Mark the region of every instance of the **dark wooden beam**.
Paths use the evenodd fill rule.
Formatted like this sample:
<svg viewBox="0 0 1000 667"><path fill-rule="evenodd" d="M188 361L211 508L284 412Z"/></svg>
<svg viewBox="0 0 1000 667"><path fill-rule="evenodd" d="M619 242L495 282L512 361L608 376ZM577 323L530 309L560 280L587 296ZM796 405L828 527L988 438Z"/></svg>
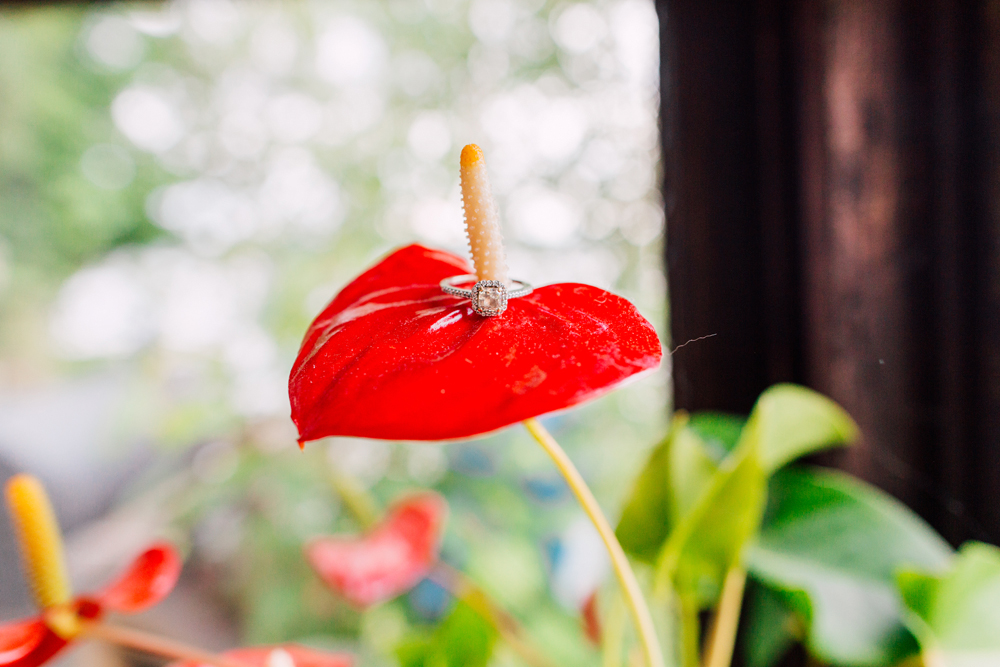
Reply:
<svg viewBox="0 0 1000 667"><path fill-rule="evenodd" d="M772 382L787 380L807 383L845 405L863 428L862 442L846 454L827 459L885 488L925 516L954 543L973 537L1000 542L1000 1L903 0L759 0L749 3L665 0L659 6L663 23L665 201L668 205L667 258L673 345L713 333L717 336L679 349L672 357L677 408L747 411L756 395Z"/></svg>
<svg viewBox="0 0 1000 667"><path fill-rule="evenodd" d="M746 27L753 21L753 3L661 2L661 25L664 29L662 104L666 186L663 194L667 209L667 268L669 284L684 288L671 290L670 307L672 347L704 336L713 336L681 347L672 357L676 406L693 410L708 408L748 411L759 389L761 376L765 374L766 325L762 313L762 245L758 199L756 119L753 32Z"/></svg>

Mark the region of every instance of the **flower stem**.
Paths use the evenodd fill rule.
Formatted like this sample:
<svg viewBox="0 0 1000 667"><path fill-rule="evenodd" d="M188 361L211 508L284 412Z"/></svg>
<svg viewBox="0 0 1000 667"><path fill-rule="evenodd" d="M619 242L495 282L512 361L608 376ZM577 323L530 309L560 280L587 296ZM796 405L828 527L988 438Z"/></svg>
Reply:
<svg viewBox="0 0 1000 667"><path fill-rule="evenodd" d="M699 643L700 629L699 608L696 600L690 591L676 596L679 608L681 643L681 667L699 667Z"/></svg>
<svg viewBox="0 0 1000 667"><path fill-rule="evenodd" d="M602 667L620 667L622 663L623 640L626 618L625 606L620 596L615 596L609 612L605 630L602 651Z"/></svg>
<svg viewBox="0 0 1000 667"><path fill-rule="evenodd" d="M368 491L358 481L352 477L333 471L330 475L331 484L343 503L347 507L362 530L366 531L372 528L378 523L381 514L378 504Z"/></svg>
<svg viewBox="0 0 1000 667"><path fill-rule="evenodd" d="M663 656L649 610L628 560L609 523L588 486L565 452L547 430L535 418L528 418L524 423L529 432L550 456L596 528L608 551L614 568L640 637L648 667L664 667Z"/></svg>
<svg viewBox="0 0 1000 667"><path fill-rule="evenodd" d="M200 665L211 665L215 667L247 667L243 662L209 652L172 640L131 628L97 622L87 624L83 632L83 636L165 657L169 659L190 662Z"/></svg>
<svg viewBox="0 0 1000 667"><path fill-rule="evenodd" d="M738 626L747 573L741 566L737 565L729 570L725 579L719 605L709 633L709 641L706 649L704 667L730 667Z"/></svg>

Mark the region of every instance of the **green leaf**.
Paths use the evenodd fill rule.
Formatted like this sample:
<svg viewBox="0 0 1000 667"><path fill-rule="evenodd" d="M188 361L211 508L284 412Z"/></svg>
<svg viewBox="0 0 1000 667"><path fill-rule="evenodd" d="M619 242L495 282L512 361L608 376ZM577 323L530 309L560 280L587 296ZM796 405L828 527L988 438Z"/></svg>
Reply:
<svg viewBox="0 0 1000 667"><path fill-rule="evenodd" d="M935 575L908 570L900 572L897 582L908 612L907 621L917 637L926 656L925 664L946 667L993 667L1000 664L1000 548L982 543L970 542L963 545L951 568L943 574Z"/></svg>
<svg viewBox="0 0 1000 667"><path fill-rule="evenodd" d="M889 665L915 652L916 645L902 623L899 605L893 590L882 582L848 574L816 564L806 564L792 557L754 551L751 560L751 568L756 576L782 593L787 604L800 614L808 626L806 644L810 651L824 661L836 665Z"/></svg>
<svg viewBox="0 0 1000 667"><path fill-rule="evenodd" d="M856 427L844 411L828 399L808 389L792 385L776 385L762 394L748 421L722 413L700 413L689 418L679 413L666 440L654 451L627 504L617 531L624 548L636 558L649 561L657 554L657 589L663 594L672 582L684 596L696 596L702 606L714 602L727 569L738 560L744 547L759 528L765 502L768 476L793 458L827 447L846 444L856 435Z"/></svg>
<svg viewBox="0 0 1000 667"><path fill-rule="evenodd" d="M795 459L807 454L834 446L849 445L857 436L857 427L848 414L834 402L818 393L804 387L790 384L780 384L767 389L759 398L741 434L740 444L747 442L755 449L765 471L770 474Z"/></svg>
<svg viewBox="0 0 1000 667"><path fill-rule="evenodd" d="M615 532L624 550L632 556L650 563L654 562L671 530L695 505L707 486L717 467L704 442L688 425L688 417L683 413L677 413L666 439L655 448L637 480Z"/></svg>
<svg viewBox="0 0 1000 667"><path fill-rule="evenodd" d="M797 639L793 631L796 624L795 615L783 598L769 588L751 580L747 587L745 607L745 628L743 644L747 667L770 667L782 657Z"/></svg>
<svg viewBox="0 0 1000 667"><path fill-rule="evenodd" d="M664 546L657 564L657 590L663 594L673 579L683 594L696 593L702 605L715 601L726 572L738 559L745 543L758 529L765 504L767 478L752 450L745 447L727 457L714 475L695 507L680 521Z"/></svg>
<svg viewBox="0 0 1000 667"><path fill-rule="evenodd" d="M682 519L691 513L709 487L713 478L719 470L719 465L695 430L684 424L671 440L667 453L668 508L671 526L678 525Z"/></svg>
<svg viewBox="0 0 1000 667"><path fill-rule="evenodd" d="M801 615L807 626L805 642L810 651L824 661L836 665L888 665L915 651L914 639L903 625L901 606L893 585L896 570L907 565L933 569L944 568L952 555L949 547L933 530L907 508L884 493L860 481L840 473L815 469L788 469L772 477L768 511L757 542L748 552L748 569L755 578L780 594L787 604Z"/></svg>
<svg viewBox="0 0 1000 667"><path fill-rule="evenodd" d="M669 492L668 453L671 440L676 430L676 425L664 441L654 448L646 464L635 481L631 494L626 502L616 529L616 535L624 551L637 559L649 562L654 559L669 532L671 524Z"/></svg>
<svg viewBox="0 0 1000 667"><path fill-rule="evenodd" d="M459 601L446 619L427 637L412 637L396 647L396 655L401 667L485 667L489 662L497 637L497 633L491 624L465 602Z"/></svg>
<svg viewBox="0 0 1000 667"><path fill-rule="evenodd" d="M703 440L719 462L730 452L734 449L739 439L740 434L747 420L744 417L727 413L711 411L705 411L691 415L689 421L689 427Z"/></svg>

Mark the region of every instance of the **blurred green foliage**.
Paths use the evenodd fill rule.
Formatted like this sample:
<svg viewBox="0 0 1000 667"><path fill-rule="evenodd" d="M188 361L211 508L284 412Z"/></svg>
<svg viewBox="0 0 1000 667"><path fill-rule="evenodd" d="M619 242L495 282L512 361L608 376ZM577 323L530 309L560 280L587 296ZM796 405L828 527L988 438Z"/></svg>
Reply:
<svg viewBox="0 0 1000 667"><path fill-rule="evenodd" d="M50 287L86 262L96 259L122 244L149 242L163 233L145 217L145 194L167 179L163 171L116 135L107 108L109 101L128 78L124 75L98 71L79 57L79 31L88 10L79 6L15 11L0 18L0 61L7 64L0 71L0 172L0 190L4 204L0 209L0 238L16 278L25 272L24 281L39 281ZM134 188L106 190L87 180L80 169L80 156L93 144L111 139L139 161Z"/></svg>
<svg viewBox="0 0 1000 667"><path fill-rule="evenodd" d="M996 546L970 541L962 547L947 569L923 570L907 568L898 573L898 582L906 609L906 619L926 656L942 665L969 665L975 667L997 664L1000 659L1000 571L1000 550Z"/></svg>
<svg viewBox="0 0 1000 667"><path fill-rule="evenodd" d="M659 600L677 609L678 664L697 664L698 611L718 606L724 575L733 568L746 568L751 579L744 611L743 651L749 667L769 667L777 663L794 643L802 643L810 655L828 665L887 667L921 655L926 665L991 665L997 658L996 592L999 557L995 547L970 543L954 558L950 546L914 513L886 494L842 472L786 465L803 455L829 447L851 444L857 429L842 409L813 391L790 385L778 385L764 392L748 419L713 413L676 416L666 439L655 450L638 478L616 531L626 551L657 567Z"/></svg>
<svg viewBox="0 0 1000 667"><path fill-rule="evenodd" d="M952 549L922 521L889 496L846 475L827 471L789 468L771 479L768 512L758 541L749 551L746 562L753 576L779 594L788 610L807 620L804 641L814 655L831 664L866 665L893 664L916 651L916 645L905 627L895 588L895 573L902 568L916 566L940 570L948 565ZM786 634L788 643L794 638Z"/></svg>
<svg viewBox="0 0 1000 667"><path fill-rule="evenodd" d="M410 639L399 645L396 650L401 667L485 667L489 662L497 636L496 630L477 612L464 603L459 602L443 622L438 625L428 636Z"/></svg>

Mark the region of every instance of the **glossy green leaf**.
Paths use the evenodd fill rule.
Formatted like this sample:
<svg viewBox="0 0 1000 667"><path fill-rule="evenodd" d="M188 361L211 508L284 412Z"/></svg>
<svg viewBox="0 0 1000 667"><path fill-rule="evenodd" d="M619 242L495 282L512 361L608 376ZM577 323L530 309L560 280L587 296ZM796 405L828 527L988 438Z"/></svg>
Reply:
<svg viewBox="0 0 1000 667"><path fill-rule="evenodd" d="M857 428L850 416L838 405L821 394L801 386L789 384L779 384L768 389L759 398L741 434L740 443L748 442L755 450L765 471L769 474L801 456L834 446L848 445L856 438Z"/></svg>
<svg viewBox="0 0 1000 667"><path fill-rule="evenodd" d="M911 570L901 572L896 580L908 611L907 622L918 638L925 656L925 663L937 667L994 667L1000 664L1000 548L982 543L971 542L964 545L948 571L940 575L922 573Z"/></svg>
<svg viewBox="0 0 1000 667"><path fill-rule="evenodd" d="M489 662L497 637L495 629L477 612L465 602L459 601L449 615L429 636L412 638L406 641L396 648L396 655L401 667L485 667Z"/></svg>
<svg viewBox="0 0 1000 667"><path fill-rule="evenodd" d="M668 437L655 448L639 477L623 512L616 531L619 540L628 554L647 562L654 562L671 530L694 506L708 485L717 467L704 442L688 425L688 418L683 412L674 417Z"/></svg>
<svg viewBox="0 0 1000 667"><path fill-rule="evenodd" d="M837 472L814 469L790 469L777 473L771 481L768 511L757 542L748 552L748 569L754 577L780 594L788 605L800 614L806 625L805 645L820 659L834 665L888 665L917 650L913 638L903 625L901 606L893 584L896 570L906 565L932 569L944 568L952 555L949 547L929 526L899 502L863 482Z"/></svg>

